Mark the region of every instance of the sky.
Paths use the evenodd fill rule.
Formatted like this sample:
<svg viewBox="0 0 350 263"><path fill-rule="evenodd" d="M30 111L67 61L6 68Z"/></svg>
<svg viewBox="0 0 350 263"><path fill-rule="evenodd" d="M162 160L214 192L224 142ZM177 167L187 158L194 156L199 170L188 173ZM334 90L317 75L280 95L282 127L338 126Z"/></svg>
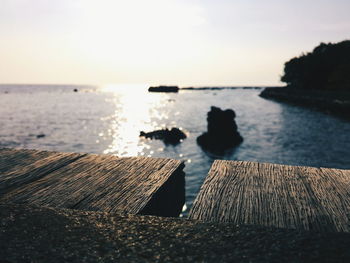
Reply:
<svg viewBox="0 0 350 263"><path fill-rule="evenodd" d="M98 85L127 83L132 84L140 83L154 85L163 84L189 86L281 85L280 77L283 73L283 64L291 58L311 50L321 42L336 42L350 38L350 0L168 0L58 0L0 0L0 83L71 84L87 84Z"/></svg>

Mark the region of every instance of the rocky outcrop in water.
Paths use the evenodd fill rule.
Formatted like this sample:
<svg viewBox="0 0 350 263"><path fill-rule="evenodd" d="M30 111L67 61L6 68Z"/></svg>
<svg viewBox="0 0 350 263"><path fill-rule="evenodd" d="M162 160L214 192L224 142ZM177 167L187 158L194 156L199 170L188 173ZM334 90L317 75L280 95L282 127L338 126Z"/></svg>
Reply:
<svg viewBox="0 0 350 263"><path fill-rule="evenodd" d="M234 120L236 116L234 111L230 109L224 110L224 111L217 107L212 106L210 110L207 115L207 121L208 123L207 128L207 132L204 133L197 138L197 143L204 149L213 152L221 152L230 149L239 144L244 140L237 130L237 126Z"/></svg>
<svg viewBox="0 0 350 263"><path fill-rule="evenodd" d="M178 86L157 86L155 87L151 87L147 90L150 92L178 92L179 89Z"/></svg>
<svg viewBox="0 0 350 263"><path fill-rule="evenodd" d="M140 137L150 138L151 139L157 139L161 140L165 143L167 144L171 144L175 145L181 142L181 140L185 139L187 137L186 134L179 129L177 128L172 128L171 130L167 129L158 130L150 132L146 132L142 131L140 133Z"/></svg>

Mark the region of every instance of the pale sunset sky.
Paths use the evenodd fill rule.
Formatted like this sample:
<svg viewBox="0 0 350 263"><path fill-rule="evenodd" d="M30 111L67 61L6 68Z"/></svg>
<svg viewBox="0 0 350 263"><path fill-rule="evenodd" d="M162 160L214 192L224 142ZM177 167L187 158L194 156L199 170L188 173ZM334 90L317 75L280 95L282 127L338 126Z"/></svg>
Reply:
<svg viewBox="0 0 350 263"><path fill-rule="evenodd" d="M283 71L283 64L291 58L312 49L321 42L336 42L350 38L350 0L344 0L167 0L4 0L0 0L0 83L73 84L144 83L155 85L160 84L176 84L182 86L219 85L281 85L279 78Z"/></svg>

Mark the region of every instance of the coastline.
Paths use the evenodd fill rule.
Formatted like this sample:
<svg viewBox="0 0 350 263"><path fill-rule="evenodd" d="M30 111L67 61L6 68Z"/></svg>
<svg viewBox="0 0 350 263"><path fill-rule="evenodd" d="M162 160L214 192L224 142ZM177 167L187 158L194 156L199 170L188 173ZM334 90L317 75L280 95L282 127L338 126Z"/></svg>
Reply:
<svg viewBox="0 0 350 263"><path fill-rule="evenodd" d="M305 107L321 111L322 112L339 117L348 121L350 121L350 92L339 91L311 90L295 89L288 87L282 87L284 88L276 87L265 88L260 94L260 97L277 101Z"/></svg>

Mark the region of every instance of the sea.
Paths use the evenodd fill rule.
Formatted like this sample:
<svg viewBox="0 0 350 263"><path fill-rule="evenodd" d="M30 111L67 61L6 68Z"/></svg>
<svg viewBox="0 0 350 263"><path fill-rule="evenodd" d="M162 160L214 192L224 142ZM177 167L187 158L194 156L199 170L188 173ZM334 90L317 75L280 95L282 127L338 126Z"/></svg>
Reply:
<svg viewBox="0 0 350 263"><path fill-rule="evenodd" d="M110 154L118 156L140 156L174 158L185 161L186 195L186 204L184 208L184 215L188 212L212 164L215 159L238 160L275 163L281 164L350 169L350 122L310 109L276 102L258 97L263 87L234 87L218 89L181 90L177 93L148 93L146 85L113 85L97 86L75 85L7 85L0 85L0 147L36 149L53 151ZM222 155L215 155L204 151L196 144L196 138L207 130L207 114L211 106L235 110L238 130L244 139L243 143ZM177 145L167 145L159 140L152 140L139 137L141 131L147 132L170 127L178 127L186 133L187 138Z"/></svg>

